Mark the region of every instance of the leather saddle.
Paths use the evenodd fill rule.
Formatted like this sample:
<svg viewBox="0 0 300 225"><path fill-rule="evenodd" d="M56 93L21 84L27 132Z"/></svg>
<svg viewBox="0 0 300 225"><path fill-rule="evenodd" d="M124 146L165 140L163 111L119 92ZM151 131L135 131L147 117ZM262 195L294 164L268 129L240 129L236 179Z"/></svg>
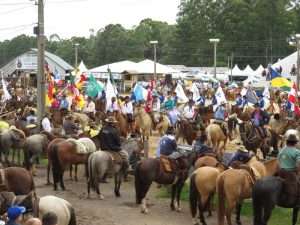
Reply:
<svg viewBox="0 0 300 225"><path fill-rule="evenodd" d="M113 161L115 161L117 163L122 164L123 161L121 156L118 152L109 150L104 151L107 152L109 154L110 154L111 157Z"/></svg>
<svg viewBox="0 0 300 225"><path fill-rule="evenodd" d="M160 161L163 165L166 172L170 172L175 173L178 175L181 173L186 172L188 169L188 162L186 158L180 153L179 152L175 152L169 156L160 155Z"/></svg>

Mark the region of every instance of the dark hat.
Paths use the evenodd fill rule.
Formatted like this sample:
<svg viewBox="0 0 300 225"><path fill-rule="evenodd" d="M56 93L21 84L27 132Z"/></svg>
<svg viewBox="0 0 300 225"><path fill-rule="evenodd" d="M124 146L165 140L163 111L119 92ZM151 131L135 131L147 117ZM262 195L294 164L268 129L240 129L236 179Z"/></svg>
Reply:
<svg viewBox="0 0 300 225"><path fill-rule="evenodd" d="M117 122L114 116L109 116L105 121L109 123L118 123L118 120Z"/></svg>
<svg viewBox="0 0 300 225"><path fill-rule="evenodd" d="M289 134L286 140L289 141L297 141L298 142L299 141L296 135L294 134Z"/></svg>
<svg viewBox="0 0 300 225"><path fill-rule="evenodd" d="M259 103L255 103L254 106L255 107L260 107L260 104Z"/></svg>
<svg viewBox="0 0 300 225"><path fill-rule="evenodd" d="M166 131L165 133L168 134L173 134L174 132L174 128L171 126L169 126Z"/></svg>
<svg viewBox="0 0 300 225"><path fill-rule="evenodd" d="M189 103L194 103L194 101L195 100L191 99L190 98Z"/></svg>
<svg viewBox="0 0 300 225"><path fill-rule="evenodd" d="M16 206L12 206L8 209L7 213L8 217L10 220L14 220L24 213L25 213L26 209L26 208L22 206L18 206L14 205Z"/></svg>
<svg viewBox="0 0 300 225"><path fill-rule="evenodd" d="M88 96L87 99L92 100L92 97L90 96Z"/></svg>
<svg viewBox="0 0 300 225"><path fill-rule="evenodd" d="M130 99L129 96L125 96L125 100L128 99Z"/></svg>

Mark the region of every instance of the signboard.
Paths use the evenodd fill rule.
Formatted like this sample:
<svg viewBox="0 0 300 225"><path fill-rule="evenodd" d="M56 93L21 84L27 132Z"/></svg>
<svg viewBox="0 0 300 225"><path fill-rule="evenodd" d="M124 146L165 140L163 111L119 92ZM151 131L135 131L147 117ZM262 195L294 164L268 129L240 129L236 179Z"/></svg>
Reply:
<svg viewBox="0 0 300 225"><path fill-rule="evenodd" d="M26 53L17 58L16 59L16 68L20 70L36 70L37 68L37 52L33 51L30 51Z"/></svg>

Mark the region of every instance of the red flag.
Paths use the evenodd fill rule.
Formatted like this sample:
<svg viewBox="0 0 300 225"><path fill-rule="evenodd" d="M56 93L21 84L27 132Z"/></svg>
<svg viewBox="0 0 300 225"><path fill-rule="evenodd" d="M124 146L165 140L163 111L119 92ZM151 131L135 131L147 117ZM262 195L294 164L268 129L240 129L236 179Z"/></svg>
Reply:
<svg viewBox="0 0 300 225"><path fill-rule="evenodd" d="M148 90L147 99L147 101L151 101L151 92L152 91Z"/></svg>
<svg viewBox="0 0 300 225"><path fill-rule="evenodd" d="M293 85L288 96L288 101L294 104L296 103L297 97L295 96L298 96L298 92L296 83L293 83Z"/></svg>
<svg viewBox="0 0 300 225"><path fill-rule="evenodd" d="M150 80L150 91L152 92L154 89L154 84L153 80Z"/></svg>

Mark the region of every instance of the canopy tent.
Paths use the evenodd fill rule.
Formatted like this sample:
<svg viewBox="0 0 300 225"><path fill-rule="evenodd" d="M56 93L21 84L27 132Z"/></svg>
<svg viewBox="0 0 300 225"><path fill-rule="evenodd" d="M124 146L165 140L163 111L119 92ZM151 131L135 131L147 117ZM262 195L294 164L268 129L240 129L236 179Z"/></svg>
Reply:
<svg viewBox="0 0 300 225"><path fill-rule="evenodd" d="M88 72L93 73L105 73L109 72L107 70L109 67L111 71L113 73L121 73L126 70L135 70L135 69L137 65L136 63L127 60L125 61L124 61L108 64L88 70Z"/></svg>
<svg viewBox="0 0 300 225"><path fill-rule="evenodd" d="M88 71L88 70L83 62L82 60L77 68L77 72L75 68L74 72L73 70L71 74L74 76L75 75L79 76L83 73L87 71Z"/></svg>
<svg viewBox="0 0 300 225"><path fill-rule="evenodd" d="M154 72L154 61L147 59L138 63L137 64L136 70L141 74L153 74ZM156 73L159 74L168 74L179 73L181 72L174 69L167 66L163 65L159 63L156 63Z"/></svg>
<svg viewBox="0 0 300 225"><path fill-rule="evenodd" d="M232 74L232 76L245 76L242 70L240 70L237 64L236 64L232 70L232 73L231 70L227 71L226 74L226 75L230 76Z"/></svg>
<svg viewBox="0 0 300 225"><path fill-rule="evenodd" d="M254 71L253 70L250 66L251 65L247 65L246 67L242 72L243 74L241 75L247 76L251 75Z"/></svg>
<svg viewBox="0 0 300 225"><path fill-rule="evenodd" d="M262 72L265 70L263 66L261 65L251 74L254 75L262 75Z"/></svg>
<svg viewBox="0 0 300 225"><path fill-rule="evenodd" d="M282 74L283 76L287 76L290 75L291 70L294 64L297 65L297 52L296 52L292 54L272 65L272 68L275 70L281 66L282 68Z"/></svg>

